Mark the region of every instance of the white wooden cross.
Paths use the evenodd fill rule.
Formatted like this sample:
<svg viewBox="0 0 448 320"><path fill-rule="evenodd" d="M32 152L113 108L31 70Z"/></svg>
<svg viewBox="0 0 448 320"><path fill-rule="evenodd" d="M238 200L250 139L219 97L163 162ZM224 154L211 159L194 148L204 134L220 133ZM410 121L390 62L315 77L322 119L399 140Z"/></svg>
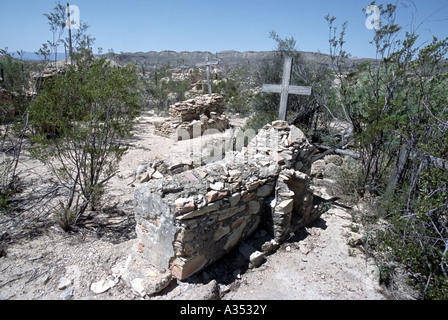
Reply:
<svg viewBox="0 0 448 320"><path fill-rule="evenodd" d="M284 64L283 76L281 85L264 84L262 87L263 92L277 93L281 93L281 96L279 112L279 120L286 121L287 105L288 97L289 94L304 95L311 95L312 87L296 86L290 86L292 66L293 61L292 57L287 57Z"/></svg>
<svg viewBox="0 0 448 320"><path fill-rule="evenodd" d="M207 78L208 90L209 94L212 94L212 89L210 79L210 66L219 64L219 62L217 61L209 61L209 57L207 54L206 62L204 63L197 63L196 65L197 67L201 67L206 66L206 72Z"/></svg>

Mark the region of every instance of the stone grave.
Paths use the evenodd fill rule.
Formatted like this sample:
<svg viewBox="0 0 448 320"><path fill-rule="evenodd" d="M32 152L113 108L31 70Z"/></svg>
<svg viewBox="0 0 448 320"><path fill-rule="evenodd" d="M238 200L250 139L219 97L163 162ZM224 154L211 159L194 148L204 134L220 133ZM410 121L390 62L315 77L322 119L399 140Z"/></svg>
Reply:
<svg viewBox="0 0 448 320"><path fill-rule="evenodd" d="M169 107L170 117L154 123L155 127L154 133L161 136L183 140L189 139L203 135L207 132L222 132L230 128L230 121L224 113L225 107L222 95L217 94L209 94L196 97L182 102L178 102Z"/></svg>
<svg viewBox="0 0 448 320"><path fill-rule="evenodd" d="M294 232L310 223L323 213L320 198L314 195L310 183L310 175L313 155L317 150L308 141L303 133L296 126L290 126L284 121L276 121L266 126L240 152L228 152L222 160L160 179L147 181L135 191L134 205L138 246L136 254L141 258L142 263L152 267L162 274L169 273L180 280L184 280L218 260L256 231L260 225L271 233L273 239L264 245L265 251L273 250Z"/></svg>

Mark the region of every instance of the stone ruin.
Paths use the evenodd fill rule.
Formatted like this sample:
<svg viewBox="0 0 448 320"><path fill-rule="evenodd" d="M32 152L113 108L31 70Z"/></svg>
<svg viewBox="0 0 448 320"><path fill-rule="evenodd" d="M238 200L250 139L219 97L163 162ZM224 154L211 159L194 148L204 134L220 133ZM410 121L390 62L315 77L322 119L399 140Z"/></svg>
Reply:
<svg viewBox="0 0 448 320"><path fill-rule="evenodd" d="M181 140L190 139L204 134L207 130L216 132L216 130L222 132L230 128L230 121L224 114L225 105L222 96L218 94L210 94L196 97L182 102L178 102L169 107L170 117L158 122L154 122L155 128L154 134L166 137L173 137Z"/></svg>
<svg viewBox="0 0 448 320"><path fill-rule="evenodd" d="M180 280L184 280L218 260L252 234L261 226L270 232L272 240L265 243L262 248L264 252L250 252L250 261L256 263L264 258L264 253L272 252L294 232L316 219L323 213L322 198L314 194L310 182L310 176L313 154L317 151L308 141L303 133L296 126L289 126L285 121L276 121L271 125L267 125L239 152L228 151L222 160L156 180L151 180L143 184L135 191L134 204L136 223L137 243L134 249L139 258L139 265L146 265L156 269L161 274L169 274ZM196 116L188 116L184 113L184 119L192 119Z"/></svg>

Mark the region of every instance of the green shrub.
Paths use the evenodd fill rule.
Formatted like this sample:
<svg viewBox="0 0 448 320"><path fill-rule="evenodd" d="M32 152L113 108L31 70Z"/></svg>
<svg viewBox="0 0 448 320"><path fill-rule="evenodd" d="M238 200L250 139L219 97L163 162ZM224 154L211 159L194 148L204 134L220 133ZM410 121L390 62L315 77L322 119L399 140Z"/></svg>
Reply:
<svg viewBox="0 0 448 320"><path fill-rule="evenodd" d="M86 57L79 65L70 67L64 75L57 76L46 84L33 104L30 113L30 122L42 133L33 137L34 146L32 153L35 157L49 164L56 163L53 168L56 175L68 191L66 202L61 204L62 224L68 229L67 223L76 222L89 205L95 211L103 192L103 186L116 171L119 161L127 149L123 144L123 139L130 137L135 118L141 108L140 97L137 91L137 75L134 67L113 68L105 59L93 59Z"/></svg>
<svg viewBox="0 0 448 320"><path fill-rule="evenodd" d="M360 194L363 187L363 181L362 170L359 161L349 157L346 157L344 160L342 165L337 172L335 179L341 193L348 196L352 197L352 200L355 200L360 197Z"/></svg>

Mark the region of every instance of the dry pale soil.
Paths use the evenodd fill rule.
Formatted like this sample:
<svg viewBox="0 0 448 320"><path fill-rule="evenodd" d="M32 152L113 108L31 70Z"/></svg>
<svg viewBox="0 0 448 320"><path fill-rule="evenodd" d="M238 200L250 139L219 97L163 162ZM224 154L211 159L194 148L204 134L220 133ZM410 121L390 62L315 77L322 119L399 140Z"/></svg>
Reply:
<svg viewBox="0 0 448 320"><path fill-rule="evenodd" d="M23 212L24 220L20 225L0 224L0 233L6 246L0 261L0 299L15 300L58 300L62 299L85 300L120 300L143 299L159 300L178 299L202 299L219 298L227 300L299 300L346 300L381 300L391 298L379 284L378 272L374 262L363 253L362 246L352 245L363 236L352 219L352 209L334 205L314 223L293 235L273 253L257 268L252 267L237 250L187 281L182 283L174 280L162 291L152 296L142 296L133 290L119 277L113 275L105 262L111 255L129 246L136 239L132 200L134 191L139 184L135 172L139 165L146 164L157 158L179 157L186 146L185 142L176 142L153 134L153 121L158 118L149 112L141 116L135 131L135 137L129 141L129 150L120 164L120 172L109 181L103 207L74 232L63 232L55 222L54 216L48 214L34 218L32 212ZM55 178L43 164L29 158L26 149L18 171L24 185L23 196L43 192ZM246 242L256 248L270 236L261 228ZM241 126L245 120L233 117L231 123L236 126ZM325 191L331 195L331 183L329 189ZM51 203L44 203L50 209Z"/></svg>

